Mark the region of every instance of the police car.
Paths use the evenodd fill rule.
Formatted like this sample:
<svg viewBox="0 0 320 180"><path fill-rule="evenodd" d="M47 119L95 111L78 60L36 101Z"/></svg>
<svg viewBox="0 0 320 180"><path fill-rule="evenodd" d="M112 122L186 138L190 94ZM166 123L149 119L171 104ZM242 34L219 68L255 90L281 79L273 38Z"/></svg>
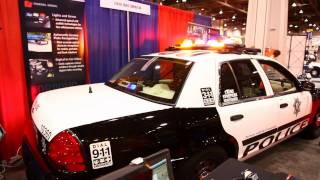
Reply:
<svg viewBox="0 0 320 180"><path fill-rule="evenodd" d="M310 72L311 76L315 78L318 78L320 74L320 63L318 62L309 62L309 64L308 62L306 66L305 64L305 68L307 72Z"/></svg>
<svg viewBox="0 0 320 180"><path fill-rule="evenodd" d="M24 158L28 168L28 175L32 178L34 174L44 177L73 178L93 178L127 165L133 158L146 156L165 148L169 148L175 168L175 174L178 179L198 179L205 176L228 157L245 160L306 129L311 137L319 136L319 123L318 94L311 83L307 81L300 82L282 65L270 58L258 55L255 50L241 47L230 47L213 42L215 46L204 48L173 48L169 51L147 55L134 59L105 83L84 85L54 90L39 94L32 107L32 116L36 133L35 137L25 139L23 146ZM36 139L36 145L29 143Z"/></svg>

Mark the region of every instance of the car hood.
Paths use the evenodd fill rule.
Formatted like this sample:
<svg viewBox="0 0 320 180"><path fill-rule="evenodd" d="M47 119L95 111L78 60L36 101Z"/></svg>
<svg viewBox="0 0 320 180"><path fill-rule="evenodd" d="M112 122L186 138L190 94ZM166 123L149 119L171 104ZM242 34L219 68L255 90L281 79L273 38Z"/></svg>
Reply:
<svg viewBox="0 0 320 180"><path fill-rule="evenodd" d="M90 85L93 93L89 93L89 85L84 85L59 89L41 93L37 97L33 104L31 112L34 123L43 136L49 141L60 132L64 130L79 126L116 118L148 112L161 110L171 108L171 106L164 105L156 103L133 96L107 86L102 83Z"/></svg>

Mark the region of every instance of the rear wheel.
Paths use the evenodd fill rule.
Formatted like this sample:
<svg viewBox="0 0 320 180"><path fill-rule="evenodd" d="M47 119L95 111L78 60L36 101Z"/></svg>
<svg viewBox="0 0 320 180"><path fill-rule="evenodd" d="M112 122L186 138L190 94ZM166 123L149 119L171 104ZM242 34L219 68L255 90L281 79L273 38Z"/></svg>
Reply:
<svg viewBox="0 0 320 180"><path fill-rule="evenodd" d="M223 162L228 158L228 156L226 152L223 148L219 147L209 147L197 153L193 156L178 170L178 174L177 179L190 180L197 180L201 179L205 177L211 172L219 165Z"/></svg>

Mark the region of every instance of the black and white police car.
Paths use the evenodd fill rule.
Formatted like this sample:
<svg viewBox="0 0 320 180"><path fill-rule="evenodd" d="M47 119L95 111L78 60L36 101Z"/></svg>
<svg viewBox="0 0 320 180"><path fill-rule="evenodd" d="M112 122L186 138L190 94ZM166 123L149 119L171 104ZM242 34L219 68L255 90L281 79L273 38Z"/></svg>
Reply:
<svg viewBox="0 0 320 180"><path fill-rule="evenodd" d="M306 81L301 83L285 68L277 62L270 58L258 55L249 49L241 48L226 48L221 47L214 50L195 49L189 50L182 50L175 48L169 51L147 55L133 60L105 83L78 86L54 90L39 94L32 107L32 116L36 131L36 136L31 139L25 138L23 146L24 158L28 168L28 176L68 178L93 178L127 165L133 158L146 156L164 148L169 148L175 168L176 178L181 179L195 179L205 176L228 157L233 157L241 160L245 160L292 136L306 128L313 138L319 135L319 104L318 95L312 84ZM36 148L30 142L36 139Z"/></svg>

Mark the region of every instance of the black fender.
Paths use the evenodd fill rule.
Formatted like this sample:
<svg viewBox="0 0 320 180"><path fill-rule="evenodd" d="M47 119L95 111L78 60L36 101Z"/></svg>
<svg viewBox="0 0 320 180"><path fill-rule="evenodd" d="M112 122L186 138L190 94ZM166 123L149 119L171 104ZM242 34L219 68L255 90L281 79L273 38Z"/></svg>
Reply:
<svg viewBox="0 0 320 180"><path fill-rule="evenodd" d="M236 157L238 149L235 139L226 133L223 128L216 108L172 108L156 111L116 118L72 128L70 129L79 139L86 155L89 169L91 166L89 145L93 142L110 141L113 161L114 165L111 167L103 168L96 170L88 169L95 174L106 173L128 164L133 159L137 157L145 157L162 149L169 148L172 159L185 159L200 151L204 148L211 146L222 146L232 157Z"/></svg>

